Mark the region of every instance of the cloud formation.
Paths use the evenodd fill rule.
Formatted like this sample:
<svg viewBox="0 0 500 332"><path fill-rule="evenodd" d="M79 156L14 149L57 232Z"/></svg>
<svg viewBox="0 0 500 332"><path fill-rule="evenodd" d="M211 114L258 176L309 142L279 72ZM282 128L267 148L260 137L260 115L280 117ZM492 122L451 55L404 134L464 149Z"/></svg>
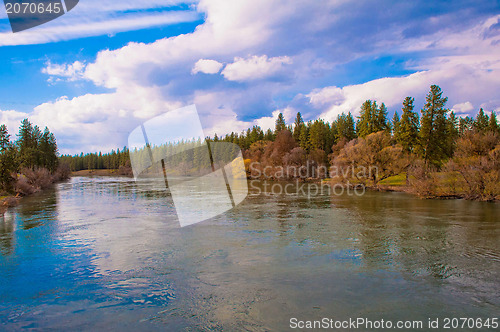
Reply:
<svg viewBox="0 0 500 332"><path fill-rule="evenodd" d="M82 1L71 11L57 19L31 29L13 34L3 11L0 11L5 16L0 27L0 46L42 44L63 41L85 37L105 35L112 35L120 32L129 31L195 21L200 19L196 11L191 9L177 10L168 10L172 6L178 5L180 1L120 1L106 0L102 1L92 0ZM160 7L168 9L160 12L153 10Z"/></svg>
<svg viewBox="0 0 500 332"><path fill-rule="evenodd" d="M214 60L204 59L199 59L195 64L192 70L192 74L196 74L200 72L202 73L209 74L215 74L219 73L219 72L223 66L223 64L219 62Z"/></svg>
<svg viewBox="0 0 500 332"><path fill-rule="evenodd" d="M404 97L411 95L422 103L431 84L439 84L450 99L450 107L463 110L460 105L471 105L465 112L474 112L480 107L495 109L500 107L497 91L500 84L499 14L493 2L487 1L473 5L459 1L454 5L422 3L418 4L384 1L374 3L367 1L331 1L312 4L308 1L261 0L245 1L202 0L196 7L197 15L205 16L205 21L194 32L158 40L152 43L131 43L117 50L104 50L82 68L80 64L73 63L47 66L45 73L68 79L84 79L100 87L111 89L109 93L87 94L69 100L64 98L43 104L36 108L33 116L36 120L53 128L67 152L92 151L121 146L126 142L127 130L147 119L168 110L195 103L201 114L206 134L236 132L258 124L265 128L274 126L274 119L281 110L290 121L298 110L308 119L320 117L331 120L344 111L358 114L361 103L368 98L385 102L390 111L399 110ZM381 59L391 59L388 65ZM368 74L376 69L376 74Z"/></svg>
<svg viewBox="0 0 500 332"><path fill-rule="evenodd" d="M238 57L234 58L234 62L227 65L222 72L222 74L227 80L234 81L246 81L262 79L272 77L279 73L286 73L285 64L291 64L292 62L291 58L287 56L269 58L265 55L260 56L253 56L246 59Z"/></svg>

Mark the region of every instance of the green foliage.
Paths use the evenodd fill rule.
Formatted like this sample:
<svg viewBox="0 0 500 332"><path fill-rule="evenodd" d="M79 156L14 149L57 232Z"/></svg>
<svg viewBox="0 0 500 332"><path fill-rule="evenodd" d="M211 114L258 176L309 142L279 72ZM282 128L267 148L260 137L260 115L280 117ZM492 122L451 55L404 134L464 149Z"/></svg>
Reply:
<svg viewBox="0 0 500 332"><path fill-rule="evenodd" d="M45 168L51 172L55 172L58 164L58 152L56 138L47 128L42 132L38 126L33 126L28 119L24 119L21 123L17 140L14 145L10 140L10 136L5 125L0 125L0 187L6 191L11 191L15 174L21 169L32 170L36 168Z"/></svg>
<svg viewBox="0 0 500 332"><path fill-rule="evenodd" d="M394 138L396 138L398 131L399 133L400 123L401 121L398 113L395 111L393 116L392 123L392 131Z"/></svg>
<svg viewBox="0 0 500 332"><path fill-rule="evenodd" d="M309 142L308 146L310 150L322 150L328 153L331 151L331 147L334 139L329 124L324 122L322 119L318 119L310 124L309 133Z"/></svg>
<svg viewBox="0 0 500 332"><path fill-rule="evenodd" d="M477 131L480 132L484 132L488 129L489 121L488 115L485 114L482 108L481 107L476 118L473 124L473 128Z"/></svg>
<svg viewBox="0 0 500 332"><path fill-rule="evenodd" d="M286 123L284 117L282 113L279 113L277 120L276 119L275 132L277 133L288 128L286 128Z"/></svg>
<svg viewBox="0 0 500 332"><path fill-rule="evenodd" d="M301 131L303 126L305 126L302 116L300 112L298 112L296 118L294 122L293 133L293 138L294 138L296 142L300 142L300 137Z"/></svg>
<svg viewBox="0 0 500 332"><path fill-rule="evenodd" d="M376 101L366 100L362 105L356 128L358 136L363 138L372 133L384 130L389 130L390 128L387 122L387 116L388 110L383 102L380 107L378 107Z"/></svg>
<svg viewBox="0 0 500 332"><path fill-rule="evenodd" d="M371 133L376 132L375 128L374 116L377 106L375 101L367 100L362 104L361 109L360 116L358 117L358 121L356 127L357 132L358 136L363 138Z"/></svg>
<svg viewBox="0 0 500 332"><path fill-rule="evenodd" d="M459 129L458 127L459 132L459 136L462 136L473 129L474 119L468 116L464 117L459 119Z"/></svg>
<svg viewBox="0 0 500 332"><path fill-rule="evenodd" d="M299 143L300 147L304 149L305 151L309 151L310 149L309 130L309 126L304 125L301 129Z"/></svg>
<svg viewBox="0 0 500 332"><path fill-rule="evenodd" d="M384 103L382 103L380 107L377 109L375 114L376 116L376 122L375 129L378 131L383 130L390 131L391 127L387 120L388 111Z"/></svg>
<svg viewBox="0 0 500 332"><path fill-rule="evenodd" d="M130 165L130 156L128 148L124 147L120 152L121 149L113 150L109 153L102 154L101 152L97 153L90 153L71 156L69 155L64 155L60 157L60 161L69 165L71 171L104 169L118 169L122 166L126 167Z"/></svg>
<svg viewBox="0 0 500 332"><path fill-rule="evenodd" d="M340 139L344 138L349 141L355 138L356 136L355 124L354 119L350 111L346 116L345 112L338 116L336 121L332 124L332 128L334 133L334 137L335 141L339 141Z"/></svg>
<svg viewBox="0 0 500 332"><path fill-rule="evenodd" d="M493 110L489 119L488 130L489 131L494 133L498 133L500 136L500 127L497 121L495 112Z"/></svg>
<svg viewBox="0 0 500 332"><path fill-rule="evenodd" d="M447 149L446 154L447 152L447 157L452 157L454 152L457 138L459 137L458 120L453 111L452 111L447 119L446 130Z"/></svg>
<svg viewBox="0 0 500 332"><path fill-rule="evenodd" d="M405 152L413 152L418 143L419 127L419 119L418 114L413 111L414 107L414 99L411 97L406 97L403 102L402 115L401 120L398 125L393 127L394 133L394 137L397 143L401 144Z"/></svg>
<svg viewBox="0 0 500 332"><path fill-rule="evenodd" d="M16 161L16 153L15 149L13 145L10 141L10 136L7 129L6 125L0 125L0 188L4 191L8 191L11 189L14 178L10 175L15 172L17 168Z"/></svg>
<svg viewBox="0 0 500 332"><path fill-rule="evenodd" d="M442 96L443 93L440 87L436 85L432 85L429 93L426 98L426 102L422 111L421 125L419 137L419 154L425 162L427 164L431 164L435 166L441 166L442 162L448 155L449 149L447 137L447 113L449 110L444 108L448 98Z"/></svg>

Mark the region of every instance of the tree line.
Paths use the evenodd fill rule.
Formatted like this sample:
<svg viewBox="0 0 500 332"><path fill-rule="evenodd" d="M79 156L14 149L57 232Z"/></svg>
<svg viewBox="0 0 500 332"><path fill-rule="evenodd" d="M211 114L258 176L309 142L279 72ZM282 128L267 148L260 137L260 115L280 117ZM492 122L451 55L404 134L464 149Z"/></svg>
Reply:
<svg viewBox="0 0 500 332"><path fill-rule="evenodd" d="M28 119L24 119L21 123L16 141L13 141L9 133L5 124L0 125L0 189L4 192L12 192L15 188L16 184L20 178L25 178L27 173L37 170L42 169L46 170L48 174L56 172L58 165L58 149L56 139L53 133L51 133L47 127L42 131L38 126L34 126Z"/></svg>
<svg viewBox="0 0 500 332"><path fill-rule="evenodd" d="M365 138L370 134L382 131L390 134L396 144L400 144L406 152L416 153L428 163L439 167L444 161L452 156L455 148L457 138L471 131L500 133L499 127L495 112L488 116L481 108L475 119L468 116L464 118L458 118L455 113L445 107L447 100L439 86L432 85L420 115L414 110L414 98L406 97L402 104L401 115L396 111L392 119L388 120L388 111L384 103L377 105L377 101L367 100L362 104L359 117L355 120L351 113L343 113L330 123L320 119L305 123L299 111L292 126L287 124L282 113L278 115L274 131L268 130L265 134L259 126L255 126L240 134L234 133L228 134L221 138L216 135L213 140L231 142L237 144L248 153L259 149L263 142L274 142L278 134L285 130L290 132L296 147L300 147L306 154L314 153L326 156L332 153L336 144L342 141L348 142L356 138Z"/></svg>
<svg viewBox="0 0 500 332"><path fill-rule="evenodd" d="M453 111L446 108L447 99L438 85L432 85L419 114L415 109L413 97L405 97L400 113L396 111L390 121L386 106L370 99L364 102L356 119L349 113L339 115L335 121L329 123L319 119L305 123L299 111L292 126L287 125L282 114L277 117L275 131L269 131L265 134L256 126L239 136L233 133L219 139L216 135L214 139L239 144L249 162L258 162L261 167L309 167L307 174L314 174L325 177L329 175L324 170L332 167L343 168L349 167L362 168L376 167L379 171L370 178L358 178L353 180L375 187L388 177L404 173L406 177L406 185L422 196L457 196L475 199L491 200L500 198L500 130L495 111L488 116L481 108L475 118L470 117L458 118ZM295 175L279 173L281 177L290 178ZM257 169L257 174L263 174Z"/></svg>
<svg viewBox="0 0 500 332"><path fill-rule="evenodd" d="M257 161L263 166L306 166L317 170L314 174L320 174L319 167L355 165L376 165L380 170L378 177L370 180L372 185L376 185L387 177L405 172L407 185L418 177L421 184L432 182L433 173L446 170L450 174L458 174L465 178L470 191L493 191L488 197L495 196L497 188L492 189L487 185L494 183L499 170L500 160L497 154L500 130L495 111L488 115L481 108L476 117L459 117L446 106L448 99L438 85L432 85L420 112L415 110L415 99L409 96L403 100L401 110L394 112L392 119L388 119L388 110L384 103L379 103L374 100L366 100L361 106L359 116L355 117L349 112L338 115L335 120L330 122L319 119L306 122L298 111L293 124L287 124L282 113L278 115L274 129L263 130L258 125L239 133L233 132L222 136L206 137L207 141L236 143L243 152L244 158L249 162ZM73 171L84 169L114 169L130 166L130 153L126 147L106 154L94 153L71 156L62 156L61 160L68 163ZM183 159L176 160L176 165L183 163L188 174L190 167L195 168L204 165L203 160L197 157L197 149L193 149L189 164ZM482 175L467 173L464 159L477 164L467 169L481 170ZM167 145L160 147L156 147L153 152L171 148ZM421 191L431 193L434 189L421 189ZM477 145L483 146L470 149L466 148ZM234 151L228 150L226 154L231 155ZM197 142L183 142L188 145ZM483 142L490 142L485 148ZM457 183L458 179L448 181ZM412 186L419 187L415 181Z"/></svg>
<svg viewBox="0 0 500 332"><path fill-rule="evenodd" d="M123 149L112 150L111 152L102 154L102 152L96 153L91 153L83 154L83 152L78 155L62 155L60 158L61 162L66 163L69 167L71 171L89 170L110 169L118 169L121 167L130 167L130 156L128 147L123 147Z"/></svg>

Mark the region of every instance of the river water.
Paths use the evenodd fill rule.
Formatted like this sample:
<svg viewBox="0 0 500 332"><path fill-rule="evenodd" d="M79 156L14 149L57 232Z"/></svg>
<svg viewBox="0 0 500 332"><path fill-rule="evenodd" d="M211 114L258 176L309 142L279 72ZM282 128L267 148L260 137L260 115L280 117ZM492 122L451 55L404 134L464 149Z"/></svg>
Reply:
<svg viewBox="0 0 500 332"><path fill-rule="evenodd" d="M291 318L310 320L326 317L338 320L363 317L368 320L422 320L451 317L492 318L500 315L500 204L454 200L422 200L403 193L366 192L363 196L321 194L312 197L275 193L258 195L259 184L252 186L250 195L242 204L220 216L192 226L180 228L172 201L161 188L136 184L133 179L106 177L75 177L39 195L23 199L21 205L8 211L0 220L0 330L34 329L151 331L162 330L288 330Z"/></svg>

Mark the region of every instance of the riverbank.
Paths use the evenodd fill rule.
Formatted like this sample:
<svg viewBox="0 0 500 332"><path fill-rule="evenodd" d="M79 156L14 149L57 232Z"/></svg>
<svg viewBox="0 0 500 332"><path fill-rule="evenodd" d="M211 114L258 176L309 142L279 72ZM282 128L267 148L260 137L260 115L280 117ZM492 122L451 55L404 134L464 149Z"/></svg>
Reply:
<svg viewBox="0 0 500 332"><path fill-rule="evenodd" d="M75 171L71 172L71 176L121 176L132 177L133 175L132 169L128 167L122 167L118 169L97 169L83 170Z"/></svg>
<svg viewBox="0 0 500 332"><path fill-rule="evenodd" d="M410 176L410 185L407 185L406 177L406 173L402 173L385 179L381 181L375 186L367 186L367 189L375 191L386 191L403 192L427 199L464 199L474 201L500 202L500 194L491 193L487 196L481 196L472 194L466 181L462 179L455 174L450 172L437 172L430 175L428 179L424 180L418 180Z"/></svg>
<svg viewBox="0 0 500 332"><path fill-rule="evenodd" d="M32 169L28 168L24 168L21 172L14 176L12 187L10 191L0 192L0 214L3 215L9 207L17 206L22 197L34 195L51 187L57 183L69 179L70 175L70 170L66 165L61 164L54 173L49 172L49 170L45 168L38 168Z"/></svg>
<svg viewBox="0 0 500 332"><path fill-rule="evenodd" d="M417 196L421 198L430 199L463 199L475 201L479 201L500 202L500 195L492 196L485 199L484 197L477 197L467 194L466 183L447 173L436 173L426 181L417 181L412 176L411 181L411 185L406 185L406 174L402 173L397 175L386 178L375 185L364 184L367 189L373 191L398 192L402 192ZM121 176L132 177L132 171L125 175L122 169L99 169L97 170L82 170L71 173L71 176ZM328 183L332 185L343 182L329 178L325 179L315 178L307 178L305 179L297 179L301 182L317 183L319 182ZM350 179L350 185L361 184ZM271 179L279 183L280 179Z"/></svg>

